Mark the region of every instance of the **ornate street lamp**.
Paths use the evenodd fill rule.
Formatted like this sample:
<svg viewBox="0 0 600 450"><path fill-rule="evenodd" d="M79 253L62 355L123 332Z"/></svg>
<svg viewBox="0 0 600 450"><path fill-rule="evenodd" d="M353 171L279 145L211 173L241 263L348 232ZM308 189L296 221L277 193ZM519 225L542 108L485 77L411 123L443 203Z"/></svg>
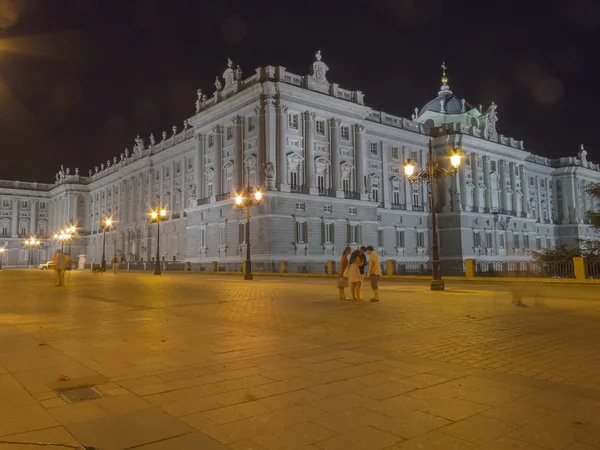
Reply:
<svg viewBox="0 0 600 450"><path fill-rule="evenodd" d="M150 222L157 222L157 239L156 256L155 275L161 275L160 258L159 243L160 245L160 222L167 216L167 212L165 208L158 205L157 209L151 211L150 216Z"/></svg>
<svg viewBox="0 0 600 450"><path fill-rule="evenodd" d="M65 231L67 241L68 239L69 245L69 255L71 255L71 251L72 237L75 233L76 231L76 227L74 226L69 226Z"/></svg>
<svg viewBox="0 0 600 450"><path fill-rule="evenodd" d="M440 166L437 159L437 155L434 154L432 141L430 138L429 143L429 155L426 169L422 170L415 174L415 163L411 160L406 161L404 168L409 181L412 184L418 181L429 182L429 189L430 205L432 224L432 248L433 252L432 259L432 280L430 284L431 290L444 290L445 286L441 276L437 222L435 206L435 183L432 181L442 179L448 176L453 176L456 174L462 158L460 151L452 151L450 158L450 169L446 169Z"/></svg>
<svg viewBox="0 0 600 450"><path fill-rule="evenodd" d="M263 198L263 193L259 189L254 192L252 187L251 189L249 175L246 189L242 193L241 195L237 195L235 199L235 206L238 210L243 211L245 210L247 214L246 235L246 259L244 279L247 280L252 280L253 278L251 263L250 236L250 220L251 216L250 212L251 208L257 206Z"/></svg>
<svg viewBox="0 0 600 450"><path fill-rule="evenodd" d="M3 255L5 251L5 248L4 247L0 247L0 271L2 268L2 263Z"/></svg>
<svg viewBox="0 0 600 450"><path fill-rule="evenodd" d="M29 254L30 266L33 266L33 248L35 247L39 247L40 243L40 241L33 236L32 235L29 239L25 240L24 245L28 247L29 251Z"/></svg>
<svg viewBox="0 0 600 450"><path fill-rule="evenodd" d="M102 256L101 265L102 269L106 269L105 251L106 237L106 229L108 228L112 228L112 222L113 224L112 218L105 217L102 223L103 223L103 241Z"/></svg>

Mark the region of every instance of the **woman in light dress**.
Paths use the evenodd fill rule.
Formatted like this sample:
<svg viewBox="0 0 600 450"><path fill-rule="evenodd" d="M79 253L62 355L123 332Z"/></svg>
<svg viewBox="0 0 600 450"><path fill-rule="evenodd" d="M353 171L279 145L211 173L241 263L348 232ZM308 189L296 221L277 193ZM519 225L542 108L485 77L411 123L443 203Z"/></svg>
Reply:
<svg viewBox="0 0 600 450"><path fill-rule="evenodd" d="M348 281L350 284L352 296L352 300L357 301L357 302L362 301L361 291L362 281L362 276L360 272L360 268L363 264L363 260L360 256L360 250L355 250L350 257L348 275Z"/></svg>
<svg viewBox="0 0 600 450"><path fill-rule="evenodd" d="M338 276L339 278L337 284L338 284L339 300L351 300L346 297L344 289L348 286L347 274L349 264L348 257L351 252L351 248L347 246L344 250L340 260L339 267Z"/></svg>

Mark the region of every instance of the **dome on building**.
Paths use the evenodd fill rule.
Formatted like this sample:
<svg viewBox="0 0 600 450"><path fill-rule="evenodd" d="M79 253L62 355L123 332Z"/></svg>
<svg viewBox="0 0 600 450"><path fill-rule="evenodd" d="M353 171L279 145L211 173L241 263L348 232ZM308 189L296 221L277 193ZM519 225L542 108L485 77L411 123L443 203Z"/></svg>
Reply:
<svg viewBox="0 0 600 450"><path fill-rule="evenodd" d="M473 108L465 102L464 99L460 99L454 95L453 95L451 91L440 91L440 94L434 99L430 101L421 108L419 115L421 115L428 110L436 113L449 114L460 114Z"/></svg>

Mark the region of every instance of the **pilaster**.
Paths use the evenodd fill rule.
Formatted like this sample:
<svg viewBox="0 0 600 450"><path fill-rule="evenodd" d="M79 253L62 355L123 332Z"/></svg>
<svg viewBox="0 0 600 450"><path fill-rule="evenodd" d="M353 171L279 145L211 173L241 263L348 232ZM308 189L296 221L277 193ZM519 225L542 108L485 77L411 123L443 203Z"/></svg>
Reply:
<svg viewBox="0 0 600 450"><path fill-rule="evenodd" d="M287 173L286 148L287 150L286 141L286 116L288 107L278 102L277 109L277 167L276 174L278 182L278 187L281 192L289 192L290 190L287 180Z"/></svg>
<svg viewBox="0 0 600 450"><path fill-rule="evenodd" d="M235 161L234 164L234 186L237 192L244 184L244 166L243 133L243 118L239 115L234 117L232 121L234 128Z"/></svg>
<svg viewBox="0 0 600 450"><path fill-rule="evenodd" d="M306 111L303 115L304 123L305 137L304 142L305 140L305 167L306 181L310 191L310 194L314 195L318 194L315 184L315 168L314 145L314 128L315 114L314 112Z"/></svg>
<svg viewBox="0 0 600 450"><path fill-rule="evenodd" d="M330 135L331 166L332 180L333 188L336 192L336 196L344 195L341 191L341 174L339 141L341 120L336 118L331 118L329 121L330 130L329 137Z"/></svg>
<svg viewBox="0 0 600 450"><path fill-rule="evenodd" d="M215 158L214 167L214 195L216 196L222 193L223 186L222 185L223 162L222 159L222 137L223 127L219 125L215 125L212 130L214 134L214 144L215 148L214 153Z"/></svg>

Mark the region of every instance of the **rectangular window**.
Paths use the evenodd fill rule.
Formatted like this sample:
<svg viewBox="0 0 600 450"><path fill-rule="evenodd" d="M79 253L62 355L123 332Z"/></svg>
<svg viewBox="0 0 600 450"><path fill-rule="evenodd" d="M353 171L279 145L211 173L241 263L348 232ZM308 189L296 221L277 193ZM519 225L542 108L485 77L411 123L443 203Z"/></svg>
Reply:
<svg viewBox="0 0 600 450"><path fill-rule="evenodd" d="M330 244L335 242L335 236L334 238L335 231L335 227L334 223L330 223L328 224L324 224L324 234L323 239L324 243L328 243Z"/></svg>
<svg viewBox="0 0 600 450"><path fill-rule="evenodd" d="M374 187L372 190L373 199L375 202L379 202L379 189L378 187Z"/></svg>
<svg viewBox="0 0 600 450"><path fill-rule="evenodd" d="M214 194L214 185L211 183L207 185L207 195L208 197L212 197Z"/></svg>
<svg viewBox="0 0 600 450"><path fill-rule="evenodd" d="M392 147L391 150L391 158L397 160L399 159L399 151L398 147Z"/></svg>
<svg viewBox="0 0 600 450"><path fill-rule="evenodd" d="M417 233L417 248L424 248L425 246L425 232L421 231L420 231L418 232Z"/></svg>
<svg viewBox="0 0 600 450"><path fill-rule="evenodd" d="M317 186L319 190L320 193L324 192L325 188L325 179L324 175L318 175L317 178Z"/></svg>
<svg viewBox="0 0 600 450"><path fill-rule="evenodd" d="M224 225L219 227L219 246L222 247L226 246L226 228Z"/></svg>
<svg viewBox="0 0 600 450"><path fill-rule="evenodd" d="M202 248L202 249L206 247L206 230L207 229L203 228L201 229L200 230L200 234L199 238L200 244L200 248Z"/></svg>
<svg viewBox="0 0 600 450"><path fill-rule="evenodd" d="M515 249L519 249L520 247L520 236L518 234L514 234L514 238L513 236L514 242L514 247Z"/></svg>
<svg viewBox="0 0 600 450"><path fill-rule="evenodd" d="M21 236L26 236L27 234L27 228L22 227L21 230Z"/></svg>
<svg viewBox="0 0 600 450"><path fill-rule="evenodd" d="M256 120L257 120L255 116L250 116L248 119L248 132L252 132L255 130L256 126Z"/></svg>
<svg viewBox="0 0 600 450"><path fill-rule="evenodd" d="M357 213L357 208L355 207L350 207L349 210L349 214L352 215L356 215Z"/></svg>
<svg viewBox="0 0 600 450"><path fill-rule="evenodd" d="M552 246L551 238L547 237L546 240L546 248L551 248Z"/></svg>
<svg viewBox="0 0 600 450"><path fill-rule="evenodd" d="M486 232L486 247L489 248L493 248L493 234L490 232Z"/></svg>
<svg viewBox="0 0 600 450"><path fill-rule="evenodd" d="M371 142L370 145L370 152L371 156L377 156L378 154L378 143L376 142Z"/></svg>
<svg viewBox="0 0 600 450"><path fill-rule="evenodd" d="M545 186L545 180L543 179L541 179L540 183L540 187L544 188Z"/></svg>
<svg viewBox="0 0 600 450"><path fill-rule="evenodd" d="M299 211L305 211L305 203L303 202L296 202L296 210Z"/></svg>
<svg viewBox="0 0 600 450"><path fill-rule="evenodd" d="M179 162L177 163L176 164L176 174L178 174L178 176L181 172L181 163Z"/></svg>
<svg viewBox="0 0 600 450"><path fill-rule="evenodd" d="M306 222L296 222L296 242L299 243L307 243L308 227L308 223Z"/></svg>
<svg viewBox="0 0 600 450"><path fill-rule="evenodd" d="M230 124L226 129L226 135L227 141L229 141L233 139L233 128Z"/></svg>
<svg viewBox="0 0 600 450"><path fill-rule="evenodd" d="M239 244L243 244L246 243L246 223L240 223L238 229L239 237L238 242Z"/></svg>
<svg viewBox="0 0 600 450"><path fill-rule="evenodd" d="M8 236L8 228L4 226L2 228L2 235L4 236Z"/></svg>
<svg viewBox="0 0 600 450"><path fill-rule="evenodd" d="M399 248L404 248L405 246L405 231L403 230L396 230L396 246Z"/></svg>
<svg viewBox="0 0 600 450"><path fill-rule="evenodd" d="M325 121L323 120L317 120L316 123L316 133L319 135L324 136L325 134Z"/></svg>
<svg viewBox="0 0 600 450"><path fill-rule="evenodd" d="M353 244L357 244L359 241L359 226L357 225L349 225L348 228L348 243Z"/></svg>
<svg viewBox="0 0 600 450"><path fill-rule="evenodd" d="M289 113L288 116L288 127L289 129L298 130L299 126L299 118L298 114L293 113Z"/></svg>
<svg viewBox="0 0 600 450"><path fill-rule="evenodd" d="M192 158L188 158L187 161L187 166L188 170L192 169L193 165L193 163Z"/></svg>
<svg viewBox="0 0 600 450"><path fill-rule="evenodd" d="M490 161L490 170L491 172L495 172L497 169L496 165L496 161Z"/></svg>
<svg viewBox="0 0 600 450"><path fill-rule="evenodd" d="M28 201L22 201L21 203L21 207L24 208L28 208Z"/></svg>
<svg viewBox="0 0 600 450"><path fill-rule="evenodd" d="M332 213L332 205L325 205L324 208L324 212L327 213Z"/></svg>
<svg viewBox="0 0 600 450"><path fill-rule="evenodd" d="M298 173L294 171L290 172L290 186L293 188L297 188L298 184Z"/></svg>
<svg viewBox="0 0 600 450"><path fill-rule="evenodd" d="M477 248L481 247L481 236L480 232L476 231L474 231L473 234L473 245L476 249Z"/></svg>
<svg viewBox="0 0 600 450"><path fill-rule="evenodd" d="M499 242L499 246L500 248L504 248L505 246L505 236L504 234L500 234L498 238Z"/></svg>
<svg viewBox="0 0 600 450"><path fill-rule="evenodd" d="M413 206L418 207L419 207L419 202L420 197L418 192L413 192Z"/></svg>
<svg viewBox="0 0 600 450"><path fill-rule="evenodd" d="M418 164L418 153L416 151L412 151L411 153L411 157L410 159L416 164Z"/></svg>
<svg viewBox="0 0 600 450"><path fill-rule="evenodd" d="M216 137L212 134L211 133L208 137L208 145L209 147L213 147L214 145L214 137Z"/></svg>
<svg viewBox="0 0 600 450"><path fill-rule="evenodd" d="M378 233L377 237L378 245L379 248L383 248L384 246L384 230L382 229L378 229Z"/></svg>
<svg viewBox="0 0 600 450"><path fill-rule="evenodd" d="M529 235L525 234L527 235L524 235L524 248L526 249L530 249L529 239Z"/></svg>
<svg viewBox="0 0 600 450"><path fill-rule="evenodd" d="M3 200L3 207L9 207L10 205L10 201L8 200Z"/></svg>
<svg viewBox="0 0 600 450"><path fill-rule="evenodd" d="M536 237L536 251L540 251L542 248L541 239L540 237Z"/></svg>
<svg viewBox="0 0 600 450"><path fill-rule="evenodd" d="M166 167L165 170L165 178L169 178L170 176L170 171L168 167Z"/></svg>
<svg viewBox="0 0 600 450"><path fill-rule="evenodd" d="M399 190L395 189L392 196L393 198L393 204L399 205L401 202L400 194Z"/></svg>
<svg viewBox="0 0 600 450"><path fill-rule="evenodd" d="M40 205L40 209L45 209L46 207L46 203L44 202L40 202L39 205Z"/></svg>
<svg viewBox="0 0 600 450"><path fill-rule="evenodd" d="M350 192L350 180L348 179L343 179L342 182L342 188L344 192Z"/></svg>
<svg viewBox="0 0 600 450"><path fill-rule="evenodd" d="M342 126L340 130L341 134L341 139L347 141L349 140L349 127L347 126Z"/></svg>

